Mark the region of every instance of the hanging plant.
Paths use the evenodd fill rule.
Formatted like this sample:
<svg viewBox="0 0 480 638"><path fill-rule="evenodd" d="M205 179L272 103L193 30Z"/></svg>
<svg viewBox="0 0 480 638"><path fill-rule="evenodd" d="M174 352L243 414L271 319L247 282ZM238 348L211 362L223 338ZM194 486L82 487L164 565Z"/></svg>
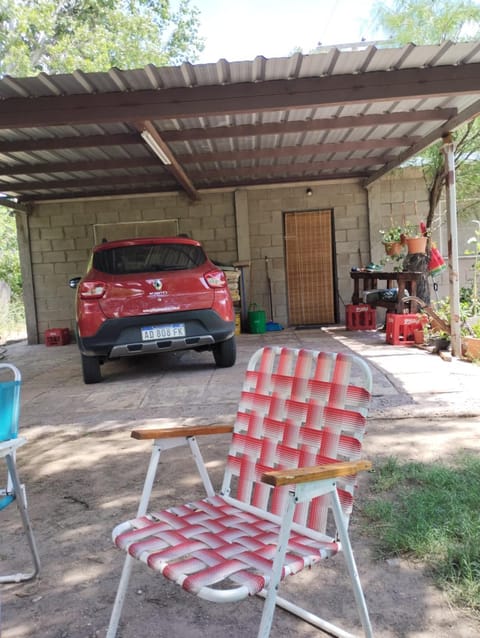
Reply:
<svg viewBox="0 0 480 638"><path fill-rule="evenodd" d="M397 256L401 254L403 246L401 242L402 228L400 225L394 226L393 225L388 229L379 231L382 236L382 242L384 246L386 254L389 256Z"/></svg>
<svg viewBox="0 0 480 638"><path fill-rule="evenodd" d="M428 234L425 228L424 224L420 224L411 222L405 222L402 238L403 243L407 246L407 252L411 254L420 253L425 253L426 251L428 239Z"/></svg>
<svg viewBox="0 0 480 638"><path fill-rule="evenodd" d="M393 226L386 230L381 230L379 231L382 236L382 243L386 244L391 243L401 242L401 238L404 231L403 227L399 225Z"/></svg>

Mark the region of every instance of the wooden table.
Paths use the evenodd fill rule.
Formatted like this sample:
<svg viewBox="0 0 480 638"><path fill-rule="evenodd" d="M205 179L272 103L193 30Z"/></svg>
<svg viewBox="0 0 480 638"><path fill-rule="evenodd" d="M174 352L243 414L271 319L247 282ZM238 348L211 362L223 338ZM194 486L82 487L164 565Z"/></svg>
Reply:
<svg viewBox="0 0 480 638"><path fill-rule="evenodd" d="M407 311L414 313L419 310L417 303L413 300L408 303L403 302L407 290L410 296L416 296L417 287L417 283L425 274L421 272L388 272L376 271L372 272L356 271L351 271L350 275L353 280L354 286L354 290L352 296L352 303L355 304L367 303L363 301L363 292L375 290L379 289L378 282L386 282L382 288L398 288L397 301L378 300L368 301L369 306L375 307L384 307L396 313L403 313Z"/></svg>

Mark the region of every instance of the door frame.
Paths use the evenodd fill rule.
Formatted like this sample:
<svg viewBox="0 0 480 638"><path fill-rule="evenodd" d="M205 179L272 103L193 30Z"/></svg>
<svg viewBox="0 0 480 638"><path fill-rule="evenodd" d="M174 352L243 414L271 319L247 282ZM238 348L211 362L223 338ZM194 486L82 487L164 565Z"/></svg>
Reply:
<svg viewBox="0 0 480 638"><path fill-rule="evenodd" d="M306 327L304 328L327 325L336 325L339 321L339 304L338 281L338 276L335 234L335 220L333 207L316 207L312 209L300 209L286 210L282 212L283 237L284 243L285 286L286 290L286 295L287 317L289 326L295 325L290 322L290 308L288 290L287 255L286 230L286 215L293 214L329 212L330 216L330 230L332 239L330 256L332 268L333 308L333 313L334 317L332 323L324 324L315 324L301 325L295 326L299 328Z"/></svg>

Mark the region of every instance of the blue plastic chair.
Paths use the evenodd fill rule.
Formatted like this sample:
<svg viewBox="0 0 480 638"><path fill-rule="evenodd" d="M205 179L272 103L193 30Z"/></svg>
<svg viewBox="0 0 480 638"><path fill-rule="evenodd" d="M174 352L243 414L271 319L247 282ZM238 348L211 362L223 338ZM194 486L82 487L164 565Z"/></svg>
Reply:
<svg viewBox="0 0 480 638"><path fill-rule="evenodd" d="M33 568L31 572L0 575L0 583L19 582L35 578L39 574L40 563L35 541L28 513L25 488L20 482L16 466L16 450L26 443L26 439L18 437L18 429L20 404L21 375L19 370L11 364L5 363L0 365L0 459L5 459L7 467L7 476L6 487L0 490L0 512L15 501L19 511L33 560ZM13 376L13 380L4 380L5 373ZM0 538L4 539L4 534L0 534Z"/></svg>

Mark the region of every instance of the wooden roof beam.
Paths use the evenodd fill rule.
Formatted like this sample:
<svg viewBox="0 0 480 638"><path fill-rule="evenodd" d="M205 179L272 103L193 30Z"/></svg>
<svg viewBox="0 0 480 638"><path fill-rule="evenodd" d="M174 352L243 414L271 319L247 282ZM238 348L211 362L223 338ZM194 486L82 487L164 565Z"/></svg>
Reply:
<svg viewBox="0 0 480 638"><path fill-rule="evenodd" d="M269 148L254 150L203 153L178 155L177 159L184 164L192 164L198 162L210 162L242 160L252 160L266 158L296 157L306 155L316 155L340 152L353 152L361 150L372 150L397 146L410 147L420 140L419 136L410 138L396 138L371 140L302 146L274 148ZM61 173L106 171L141 168L152 168L158 166L158 158L149 157L143 158L130 158L91 160L71 162L42 163L32 164L23 163L4 165L0 165L0 178L7 176Z"/></svg>
<svg viewBox="0 0 480 638"><path fill-rule="evenodd" d="M304 120L295 120L270 123L233 126L220 126L216 127L162 131L162 137L166 142L189 141L204 139L214 139L295 133L302 132L325 131L343 129L356 129L360 127L374 127L400 124L408 122L445 121L457 115L457 108L442 108L442 109L416 110L387 113Z"/></svg>
<svg viewBox="0 0 480 638"><path fill-rule="evenodd" d="M331 153L350 153L363 150L390 149L397 146L404 147L410 147L420 141L421 137L416 136L408 138L373 139L348 142L317 144L302 146L290 146L275 148L266 148L235 151L197 153L177 155L184 165L200 162L210 162L248 160L253 160L270 158L272 159L310 155L327 155Z"/></svg>
<svg viewBox="0 0 480 638"><path fill-rule="evenodd" d="M295 133L300 132L323 131L400 124L405 122L446 121L457 115L457 109L451 108L438 108L440 109L421 110L329 118L314 119L252 125L226 126L203 128L161 131L161 137L165 142L188 141L203 139L212 139ZM0 141L0 154L35 151L98 147L136 145L140 143L137 133L131 133L88 135L34 139L21 139L10 141Z"/></svg>
<svg viewBox="0 0 480 638"><path fill-rule="evenodd" d="M127 133L123 134L114 134L98 135L61 137L57 137L37 139L22 139L11 141L0 141L0 154L7 153L65 149L74 148L92 148L110 146L122 146L135 144L139 144L138 136L134 133Z"/></svg>
<svg viewBox="0 0 480 638"><path fill-rule="evenodd" d="M136 124L137 129L144 139L146 144L150 149L160 160L165 167L185 191L191 200L195 201L199 199L199 195L195 187L169 147L162 138L160 134L152 122L146 120Z"/></svg>
<svg viewBox="0 0 480 638"><path fill-rule="evenodd" d="M266 165L256 164L250 167L190 172L201 182L202 178L225 180L253 175L259 179L263 176L267 177L276 175L297 176L305 175L305 179L314 179L324 171L331 175L337 170L348 168L357 169L364 167L375 167L383 164L392 158L388 155L378 157L337 160L309 163L293 163L285 165L274 164ZM151 183L153 188L161 175L144 173L137 175L131 175L96 177L83 179L79 178L64 180L8 181L0 182L0 189L7 193L27 193L33 191L52 191L58 189L77 189L101 186L142 184ZM157 183L160 190L170 186L165 182L163 184Z"/></svg>
<svg viewBox="0 0 480 638"><path fill-rule="evenodd" d="M319 77L244 83L97 94L9 98L0 102L0 129L23 128L27 122L28 128L96 123L144 121L163 119L181 118L281 110L364 103L370 103L455 95L469 95L480 91L480 62L456 66L442 66L430 68L401 69Z"/></svg>

